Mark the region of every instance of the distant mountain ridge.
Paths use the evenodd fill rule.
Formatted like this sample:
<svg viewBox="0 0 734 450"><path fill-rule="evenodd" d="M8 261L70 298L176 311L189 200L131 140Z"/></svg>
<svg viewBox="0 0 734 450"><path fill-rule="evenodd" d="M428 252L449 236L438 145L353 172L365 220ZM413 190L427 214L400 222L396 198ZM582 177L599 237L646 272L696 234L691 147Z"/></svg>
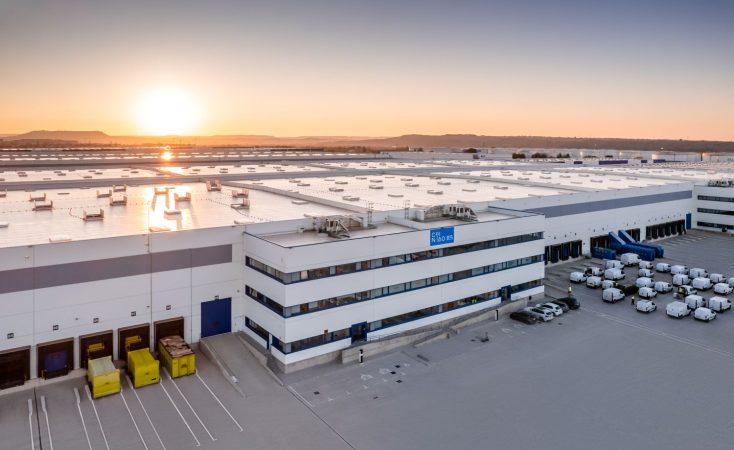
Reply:
<svg viewBox="0 0 734 450"><path fill-rule="evenodd" d="M366 147L378 149L404 149L408 147L437 148L537 148L560 149L602 149L621 150L734 152L734 141L719 141L656 139L596 138L525 136L489 136L469 134L426 135L418 134L374 138L335 136L314 136L280 137L265 135L164 136L112 136L100 131L58 131L38 130L23 134L6 136L1 139L11 146L13 141L37 141L75 141L80 145L187 145L210 146L281 146L304 147Z"/></svg>

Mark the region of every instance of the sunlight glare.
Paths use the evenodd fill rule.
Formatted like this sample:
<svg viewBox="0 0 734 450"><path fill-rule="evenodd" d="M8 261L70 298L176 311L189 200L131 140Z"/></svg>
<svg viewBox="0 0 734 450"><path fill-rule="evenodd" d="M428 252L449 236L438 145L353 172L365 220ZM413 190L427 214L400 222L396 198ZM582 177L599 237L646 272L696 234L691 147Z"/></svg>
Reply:
<svg viewBox="0 0 734 450"><path fill-rule="evenodd" d="M142 95L135 107L135 117L141 130L150 135L170 135L191 134L196 130L201 118L200 109L195 100L190 94L175 88L166 87L151 90Z"/></svg>

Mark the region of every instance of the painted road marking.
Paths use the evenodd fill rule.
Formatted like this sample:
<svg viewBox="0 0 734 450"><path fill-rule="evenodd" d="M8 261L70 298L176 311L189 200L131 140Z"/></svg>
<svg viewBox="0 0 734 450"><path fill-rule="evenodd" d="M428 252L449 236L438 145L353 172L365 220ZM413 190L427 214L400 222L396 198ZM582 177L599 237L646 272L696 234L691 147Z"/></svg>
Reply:
<svg viewBox="0 0 734 450"><path fill-rule="evenodd" d="M165 394L175 409L181 419L187 428L194 439L197 447L201 446L200 442L187 422L165 387L161 381L159 385L163 390Z"/></svg>
<svg viewBox="0 0 734 450"><path fill-rule="evenodd" d="M31 442L31 446L32 450L35 450L35 440L33 432L32 418L33 414L33 403L31 399L28 399L28 415L29 427Z"/></svg>
<svg viewBox="0 0 734 450"><path fill-rule="evenodd" d="M145 449L145 450L149 450L147 445L142 435L138 426L130 409L123 394L123 387L121 383L120 388L120 396L124 404L125 408L126 408L133 423L140 438L141 442L142 442Z"/></svg>
<svg viewBox="0 0 734 450"><path fill-rule="evenodd" d="M96 406L93 400L88 384L84 385L87 397L92 405L97 421L105 443L107 450L110 450L108 442L97 411Z"/></svg>
<svg viewBox="0 0 734 450"><path fill-rule="evenodd" d="M186 403L196 418L207 433L212 441L216 441L217 440L210 432L192 406L188 400L172 378L164 366L163 370L167 377L176 389L180 395Z"/></svg>
<svg viewBox="0 0 734 450"><path fill-rule="evenodd" d="M91 442L88 433L84 420L81 409L80 404L80 396L77 388L76 387L73 389L75 394L76 400L76 404L77 408L83 427L85 435L88 445L89 449L92 450Z"/></svg>
<svg viewBox="0 0 734 450"><path fill-rule="evenodd" d="M222 403L220 400L214 393L211 389L204 381L196 371L195 375L222 408L239 429L240 432L243 432L243 427L239 423L232 415L229 411Z"/></svg>
<svg viewBox="0 0 734 450"><path fill-rule="evenodd" d="M129 377L125 376L128 385L133 393L137 399L146 417L158 440L162 448L165 450L166 448L161 439L159 434L158 434L157 430L153 424L151 419L139 396L135 390Z"/></svg>
<svg viewBox="0 0 734 450"><path fill-rule="evenodd" d="M45 419L47 427L48 437L49 435L50 450L53 450L53 441L50 426L48 414L46 406L45 396L41 396L41 400L42 410L45 416Z"/></svg>

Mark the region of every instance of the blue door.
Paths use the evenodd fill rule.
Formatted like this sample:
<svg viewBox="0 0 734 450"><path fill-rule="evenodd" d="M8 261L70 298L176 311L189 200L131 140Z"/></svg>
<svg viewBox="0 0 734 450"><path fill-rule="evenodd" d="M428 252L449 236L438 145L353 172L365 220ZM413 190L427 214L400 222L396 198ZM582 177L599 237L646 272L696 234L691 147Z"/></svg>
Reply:
<svg viewBox="0 0 734 450"><path fill-rule="evenodd" d="M686 229L691 229L692 215L691 213L687 213L686 216Z"/></svg>
<svg viewBox="0 0 734 450"><path fill-rule="evenodd" d="M509 301L511 298L511 286L509 285L501 288L501 300L502 302Z"/></svg>
<svg viewBox="0 0 734 450"><path fill-rule="evenodd" d="M201 303L201 338L205 337L225 333L231 332L231 298L225 298Z"/></svg>

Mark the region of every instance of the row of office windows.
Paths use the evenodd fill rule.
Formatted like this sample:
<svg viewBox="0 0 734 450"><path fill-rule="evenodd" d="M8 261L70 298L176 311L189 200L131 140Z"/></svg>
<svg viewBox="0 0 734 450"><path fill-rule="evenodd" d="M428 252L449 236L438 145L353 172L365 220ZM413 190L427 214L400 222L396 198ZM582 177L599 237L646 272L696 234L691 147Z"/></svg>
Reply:
<svg viewBox="0 0 734 450"><path fill-rule="evenodd" d="M473 243L416 252L338 265L287 273L278 270L250 257L246 257L246 265L285 284L317 279L391 266L407 263L489 249L517 244L536 240L543 239L543 232L538 232Z"/></svg>
<svg viewBox="0 0 734 450"><path fill-rule="evenodd" d="M500 296L500 291L495 290L430 307L374 321L368 324L369 332L372 332L454 310L495 299ZM323 334L287 343L281 341L274 336L272 338L272 345L282 353L287 354L330 343L351 337L349 327L336 331L323 333ZM511 293L517 293L543 285L541 279L537 279L511 287ZM263 328L250 319L246 318L247 327L267 341L269 333Z"/></svg>
<svg viewBox="0 0 734 450"><path fill-rule="evenodd" d="M699 208L698 207L697 212L701 213L705 213L723 215L727 215L734 216L734 210L725 210L713 209L703 208Z"/></svg>
<svg viewBox="0 0 734 450"><path fill-rule="evenodd" d="M697 198L699 200L713 201L724 202L734 202L734 198L730 197L709 196L703 195L698 195Z"/></svg>
<svg viewBox="0 0 734 450"><path fill-rule="evenodd" d="M705 222L697 221L696 223L698 227L703 227L716 228L722 230L730 230L734 229L734 225L721 224Z"/></svg>
<svg viewBox="0 0 734 450"><path fill-rule="evenodd" d="M543 262L543 255L536 255L460 271L377 288L370 290L362 291L287 307L270 298L248 285L245 290L249 297L262 304L281 316L286 318L365 301L455 281L536 263Z"/></svg>

